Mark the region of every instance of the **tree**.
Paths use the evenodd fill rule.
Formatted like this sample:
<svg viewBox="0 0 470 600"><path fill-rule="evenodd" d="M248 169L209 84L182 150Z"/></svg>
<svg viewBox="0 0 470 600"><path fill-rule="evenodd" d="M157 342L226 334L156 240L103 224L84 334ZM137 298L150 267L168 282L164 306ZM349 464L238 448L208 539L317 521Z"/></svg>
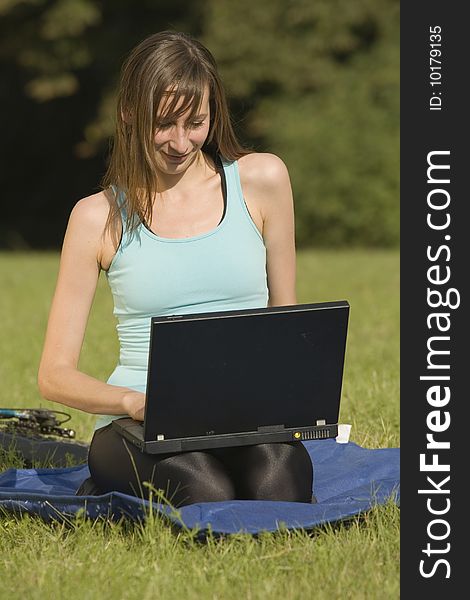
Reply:
<svg viewBox="0 0 470 600"><path fill-rule="evenodd" d="M399 132L399 6L396 0L337 0L257 1L243 0L233 3L211 0L206 20L204 40L217 58L238 115L246 112L241 127L245 139L255 142L257 149L278 153L286 162L291 173L296 201L297 240L300 245L338 245L347 244L392 245L398 242Z"/></svg>

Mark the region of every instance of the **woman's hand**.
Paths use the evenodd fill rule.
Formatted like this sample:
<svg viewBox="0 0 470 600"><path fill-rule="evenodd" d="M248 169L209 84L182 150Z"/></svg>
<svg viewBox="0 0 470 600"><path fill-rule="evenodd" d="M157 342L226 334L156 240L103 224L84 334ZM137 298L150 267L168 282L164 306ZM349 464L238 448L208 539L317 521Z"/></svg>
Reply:
<svg viewBox="0 0 470 600"><path fill-rule="evenodd" d="M126 393L123 399L123 407L125 412L133 419L139 421L144 421L145 402L146 394L136 391L130 391Z"/></svg>

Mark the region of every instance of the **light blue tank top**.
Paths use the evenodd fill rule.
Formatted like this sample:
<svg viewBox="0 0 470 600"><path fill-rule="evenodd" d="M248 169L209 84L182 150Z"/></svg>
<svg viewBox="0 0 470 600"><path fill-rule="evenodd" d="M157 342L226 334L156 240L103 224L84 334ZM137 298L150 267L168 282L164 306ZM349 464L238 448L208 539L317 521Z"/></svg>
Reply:
<svg viewBox="0 0 470 600"><path fill-rule="evenodd" d="M242 192L237 162L222 162L226 184L226 209L223 219L215 229L195 237L174 239L159 237L142 224L133 232L125 231L125 214L123 210L123 233L120 245L107 272L107 277L114 300L114 314L117 318L117 329L120 345L119 362L107 382L144 392L146 388L151 317L265 307L268 300L266 265L266 250L262 238L247 209ZM108 424L120 415L101 415L96 422L96 429Z"/></svg>

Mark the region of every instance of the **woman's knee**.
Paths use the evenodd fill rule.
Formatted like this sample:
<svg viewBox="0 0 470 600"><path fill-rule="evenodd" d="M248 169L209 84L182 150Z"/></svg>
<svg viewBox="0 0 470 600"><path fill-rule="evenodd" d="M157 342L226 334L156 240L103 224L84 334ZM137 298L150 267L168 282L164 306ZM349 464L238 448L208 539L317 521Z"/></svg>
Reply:
<svg viewBox="0 0 470 600"><path fill-rule="evenodd" d="M148 498L148 491L143 482L152 480L152 465L147 462L141 452L129 443L113 429L109 426L95 432L90 447L88 458L88 464L94 483L104 492L117 491L131 495Z"/></svg>
<svg viewBox="0 0 470 600"><path fill-rule="evenodd" d="M311 502L313 483L313 466L308 452L300 442L265 444L252 447L244 480L244 495L254 500L288 501L301 502Z"/></svg>
<svg viewBox="0 0 470 600"><path fill-rule="evenodd" d="M224 501L233 500L235 496L235 489L232 481L220 461L206 452L189 452L172 456L160 462L157 468L156 480L163 490L168 492L168 500L175 506L181 506L194 503Z"/></svg>

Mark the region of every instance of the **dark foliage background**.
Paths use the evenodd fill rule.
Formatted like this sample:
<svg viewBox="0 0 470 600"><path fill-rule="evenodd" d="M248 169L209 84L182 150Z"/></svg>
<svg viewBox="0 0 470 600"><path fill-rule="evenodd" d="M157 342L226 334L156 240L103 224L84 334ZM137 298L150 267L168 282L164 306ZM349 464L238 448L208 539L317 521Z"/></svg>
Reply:
<svg viewBox="0 0 470 600"><path fill-rule="evenodd" d="M213 0L186 1L180 0L0 0L0 67L1 187L0 248L59 248L69 212L77 200L98 190L98 183L104 171L113 123L114 94L120 66L129 50L147 35L163 29L177 29L195 35L209 47L216 58L229 95L235 124L241 139L258 151L274 152L283 158L290 170L295 196L298 246L397 246L399 236L399 0Z"/></svg>

